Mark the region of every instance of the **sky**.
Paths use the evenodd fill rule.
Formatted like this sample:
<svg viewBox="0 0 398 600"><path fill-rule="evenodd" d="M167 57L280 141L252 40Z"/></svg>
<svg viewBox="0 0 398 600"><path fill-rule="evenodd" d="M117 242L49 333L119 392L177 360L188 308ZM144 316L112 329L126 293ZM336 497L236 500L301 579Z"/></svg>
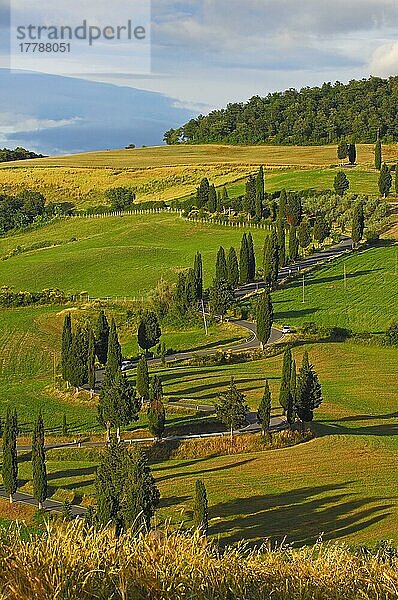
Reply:
<svg viewBox="0 0 398 600"><path fill-rule="evenodd" d="M150 53L151 63L140 61L145 67L140 70L135 60L126 71L126 55L131 49L121 43L116 58L101 69L88 72L95 62L91 53L89 64L84 57L73 78L39 76L35 78L3 72L3 87L23 89L23 83L15 83L18 78L26 81L26 104L19 102L18 112L4 100L0 89L0 145L16 140L32 142L36 148L49 152L76 151L90 147L101 147L109 140L109 146L122 142L121 118L126 118L130 109L133 121L135 104L139 98L144 111L139 117L155 122L150 132L135 121L127 133L142 143L161 143L165 121L172 127L182 123L190 116L224 106L229 102L241 101L273 91L321 84L325 81L347 81L372 75L383 76L398 75L398 0L151 0L151 21L147 48ZM149 5L150 0L85 0L83 13L74 15L96 24L110 6L111 14L106 18L127 17L126 6ZM6 66L8 58L9 4L0 0L0 66ZM64 93L81 90L82 79L88 82L85 89L96 116L90 126L90 111L86 109L84 96L69 103ZM36 4L28 0L11 0L14 16L17 10L25 10L25 18L34 18L26 7L55 5L53 0L43 0ZM103 103L101 89L117 102L118 94L125 104L120 114L111 114L109 102ZM114 118L121 135L107 138L101 129L101 110L110 132ZM64 142L56 145L47 141L57 130L69 133ZM72 14L75 6L83 6L78 0L56 0L66 2L67 11ZM78 134L84 125L91 133L90 139ZM107 55L109 47L98 43L99 54ZM45 98L49 94L61 107L52 106ZM152 93L145 97L135 93L137 89ZM125 87L130 90L131 98L126 94Z"/></svg>

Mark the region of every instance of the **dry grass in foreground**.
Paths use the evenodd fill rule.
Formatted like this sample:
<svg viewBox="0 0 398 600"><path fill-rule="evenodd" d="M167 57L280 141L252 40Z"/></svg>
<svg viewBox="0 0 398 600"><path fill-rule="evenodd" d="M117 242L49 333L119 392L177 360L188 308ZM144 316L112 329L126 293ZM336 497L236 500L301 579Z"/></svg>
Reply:
<svg viewBox="0 0 398 600"><path fill-rule="evenodd" d="M183 599L208 600L258 600L268 598L279 600L341 600L368 599L389 600L397 597L398 588L397 559L389 557L386 553L367 558L353 554L346 546L319 544L311 548L296 550L285 548L274 551L247 552L232 549L220 554L197 535L165 534L154 533L136 538L128 533L116 539L110 531L85 530L83 523L77 522L60 526L28 541L22 541L17 530L3 532L0 550L0 598L10 600L92 600L140 600L178 600Z"/></svg>

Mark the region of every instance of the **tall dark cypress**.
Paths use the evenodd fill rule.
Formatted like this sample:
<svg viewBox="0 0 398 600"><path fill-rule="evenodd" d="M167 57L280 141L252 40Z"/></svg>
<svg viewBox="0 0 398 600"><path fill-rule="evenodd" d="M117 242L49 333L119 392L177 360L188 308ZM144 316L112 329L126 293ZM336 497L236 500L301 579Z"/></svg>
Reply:
<svg viewBox="0 0 398 600"><path fill-rule="evenodd" d="M356 161L357 154L356 147L355 143L351 143L348 147L348 157L351 165L355 165Z"/></svg>
<svg viewBox="0 0 398 600"><path fill-rule="evenodd" d="M71 314L69 313L65 316L62 335L61 360L61 367L63 379L68 382L70 378L70 370L71 354L72 342L73 338L72 333Z"/></svg>
<svg viewBox="0 0 398 600"><path fill-rule="evenodd" d="M17 455L17 436L18 430L17 425L16 412L13 413L9 407L7 410L3 436L3 457L2 468L3 486L7 494L9 495L10 503L13 503L13 496L17 489L18 466Z"/></svg>
<svg viewBox="0 0 398 600"><path fill-rule="evenodd" d="M272 400L268 380L265 380L265 387L263 395L258 408L257 415L257 420L261 423L262 431L263 435L269 434L271 419L271 414Z"/></svg>
<svg viewBox="0 0 398 600"><path fill-rule="evenodd" d="M224 247L220 247L217 254L216 267L216 275L215 277L216 281L228 281L228 273L226 259Z"/></svg>
<svg viewBox="0 0 398 600"><path fill-rule="evenodd" d="M99 361L102 365L106 365L108 351L109 329L109 324L105 314L103 310L99 314L97 323L95 336L96 340L96 354Z"/></svg>
<svg viewBox="0 0 398 600"><path fill-rule="evenodd" d="M254 281L256 272L256 264L254 247L253 240L251 232L250 231L247 235L248 252L249 264L249 280L250 282Z"/></svg>
<svg viewBox="0 0 398 600"><path fill-rule="evenodd" d="M297 231L296 227L292 226L291 225L289 232L289 257L290 261L296 261L298 257L299 247L299 243L297 237Z"/></svg>
<svg viewBox="0 0 398 600"><path fill-rule="evenodd" d="M147 362L145 354L142 354L137 365L136 386L137 393L142 403L149 401L149 386L150 382Z"/></svg>
<svg viewBox="0 0 398 600"><path fill-rule="evenodd" d="M215 213L217 209L217 194L216 189L214 185L211 185L209 189L209 196L207 206L207 207L210 213Z"/></svg>
<svg viewBox="0 0 398 600"><path fill-rule="evenodd" d="M203 178L201 182L199 187L197 190L196 204L199 209L205 207L207 204L209 199L209 195L210 187L209 182L207 178Z"/></svg>
<svg viewBox="0 0 398 600"><path fill-rule="evenodd" d="M287 400L286 415L288 424L291 426L294 424L295 418L296 391L297 385L297 381L296 364L294 360L293 361L291 367L290 385L288 391Z"/></svg>
<svg viewBox="0 0 398 600"><path fill-rule="evenodd" d="M194 263L194 273L195 283L196 299L201 300L203 296L203 267L202 256L200 252L197 252L195 256Z"/></svg>
<svg viewBox="0 0 398 600"><path fill-rule="evenodd" d="M291 381L292 363L292 353L290 349L286 349L284 353L282 371L281 384L279 398L279 402L285 415L288 405L288 399L290 388Z"/></svg>
<svg viewBox="0 0 398 600"><path fill-rule="evenodd" d="M47 475L44 443L45 445L45 436L43 420L41 412L40 412L34 427L32 439L32 468L33 490L33 496L38 501L39 509L42 509L42 504L47 497L48 492L47 483Z"/></svg>
<svg viewBox="0 0 398 600"><path fill-rule="evenodd" d="M257 328L257 337L260 342L262 349L268 341L270 337L273 321L273 308L269 290L266 290L260 297L258 301L257 312L256 316Z"/></svg>
<svg viewBox="0 0 398 600"><path fill-rule="evenodd" d="M111 321L109 339L107 360L105 374L105 378L113 379L120 370L122 361L122 353L121 348L118 337L116 324L113 318Z"/></svg>
<svg viewBox="0 0 398 600"><path fill-rule="evenodd" d="M277 223L277 230L278 252L278 271L286 265L286 237L284 221L278 218Z"/></svg>
<svg viewBox="0 0 398 600"><path fill-rule="evenodd" d="M247 236L245 232L242 238L240 250L240 262L239 266L240 276L240 283L244 285L248 283L250 275L249 256L249 250Z"/></svg>
<svg viewBox="0 0 398 600"><path fill-rule="evenodd" d="M281 192L279 200L278 209L278 219L282 220L285 224L287 221L287 194L285 189L284 188Z"/></svg>
<svg viewBox="0 0 398 600"><path fill-rule="evenodd" d="M255 215L257 220L261 220L263 215L263 211L265 195L264 190L264 170L262 166L261 166L256 177L256 192Z"/></svg>
<svg viewBox="0 0 398 600"><path fill-rule="evenodd" d="M87 377L88 383L90 390L95 390L96 377L95 366L95 359L96 355L95 350L95 341L94 334L91 328L89 328L88 333L88 345L87 368Z"/></svg>
<svg viewBox="0 0 398 600"><path fill-rule="evenodd" d="M238 286L239 282L239 268L238 261L235 249L231 247L228 253L227 262L228 278L228 282L234 289Z"/></svg>
<svg viewBox="0 0 398 600"><path fill-rule="evenodd" d="M263 266L264 280L270 289L277 283L279 268L279 247L277 234L273 228L270 234L266 237L264 247Z"/></svg>
<svg viewBox="0 0 398 600"><path fill-rule="evenodd" d="M378 138L378 139L375 146L375 168L380 171L382 166L382 143L380 138Z"/></svg>
<svg viewBox="0 0 398 600"><path fill-rule="evenodd" d="M363 204L361 200L358 200L354 206L352 224L352 239L355 246L362 240L365 226L364 213Z"/></svg>
<svg viewBox="0 0 398 600"><path fill-rule="evenodd" d="M87 348L86 333L81 326L77 326L76 330L73 336L71 351L70 372L70 383L78 389L87 383Z"/></svg>
<svg viewBox="0 0 398 600"><path fill-rule="evenodd" d="M193 512L193 516L194 524L195 528L200 530L203 535L207 535L208 531L209 524L208 507L208 501L206 488L202 480L197 480L195 486L195 494Z"/></svg>
<svg viewBox="0 0 398 600"><path fill-rule="evenodd" d="M386 199L390 193L392 184L392 177L390 169L386 163L383 163L380 173L379 180L379 190L381 195Z"/></svg>

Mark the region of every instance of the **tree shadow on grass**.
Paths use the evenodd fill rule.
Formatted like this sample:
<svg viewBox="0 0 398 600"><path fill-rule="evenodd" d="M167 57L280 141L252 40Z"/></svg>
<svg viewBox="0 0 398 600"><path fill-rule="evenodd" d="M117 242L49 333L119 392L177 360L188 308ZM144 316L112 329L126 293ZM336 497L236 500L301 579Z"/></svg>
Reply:
<svg viewBox="0 0 398 600"><path fill-rule="evenodd" d="M323 421L322 420L314 422L314 428L318 436L339 435L358 435L362 436L365 435L385 437L398 436L398 423L384 424L378 424L366 426L354 427L348 427L339 424L342 420L335 419L337 420ZM347 417L343 419L346 422L358 420L356 417L351 418ZM377 421L380 417L374 416L376 417L368 417Z"/></svg>
<svg viewBox="0 0 398 600"><path fill-rule="evenodd" d="M239 462L235 462L217 467L211 467L206 469L202 469L197 471L182 471L178 473L173 473L156 479L157 482L178 479L184 477L198 477L201 475L208 473L222 472L229 469L234 468L240 467L248 464L254 461L254 458L250 458Z"/></svg>
<svg viewBox="0 0 398 600"><path fill-rule="evenodd" d="M91 467L85 467L73 469L64 470L56 471L49 473L47 479L50 480L55 480L74 477L80 477L88 475L92 475L96 473L97 467L93 466Z"/></svg>
<svg viewBox="0 0 398 600"><path fill-rule="evenodd" d="M332 283L339 282L343 283L344 279L343 272L341 275L337 275L326 277L316 277L316 271L312 274L307 276L306 281L306 288L314 285ZM374 269L367 269L351 273L347 273L347 278L348 280L368 275L377 272L384 270L380 268L376 268ZM302 281L298 280L293 280L287 287L292 288L302 287Z"/></svg>
<svg viewBox="0 0 398 600"><path fill-rule="evenodd" d="M261 544L268 538L274 541L281 541L286 537L287 541L301 545L314 543L321 533L325 539L336 539L359 531L388 517L394 502L380 497L357 498L349 488L350 482L335 484L313 487L306 487L279 494L240 498L213 506L210 511L211 518L222 518L213 524L210 533L214 535L222 535L221 544L228 545L244 540L252 546Z"/></svg>

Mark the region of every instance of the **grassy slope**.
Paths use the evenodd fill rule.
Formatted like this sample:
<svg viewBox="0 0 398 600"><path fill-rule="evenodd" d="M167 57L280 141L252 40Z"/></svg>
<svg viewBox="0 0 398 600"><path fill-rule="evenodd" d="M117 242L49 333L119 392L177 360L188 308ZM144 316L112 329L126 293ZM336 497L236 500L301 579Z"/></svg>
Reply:
<svg viewBox="0 0 398 600"><path fill-rule="evenodd" d="M308 147L238 146L183 146L145 148L133 150L118 150L11 163L0 164L0 188L11 194L24 186L42 191L49 200L73 200L79 207L104 202L104 190L121 185L135 188L139 199L171 199L193 193L202 178L206 176L217 185L222 185L247 176L255 167L262 165L271 170L268 182L270 190L287 188L330 187L336 170L324 170L338 163L335 146ZM352 173L352 191L359 192L377 193L377 174L373 169L373 145L358 145L358 170ZM384 146L384 156L386 160L395 161L398 155L396 146ZM295 169L315 169L310 175ZM283 172L271 172L276 168Z"/></svg>
<svg viewBox="0 0 398 600"><path fill-rule="evenodd" d="M307 444L284 450L207 459L175 460L158 463L152 467L163 497L158 519L171 519L175 524L183 521L190 525L192 498L195 480L202 477L207 487L210 503L211 533L219 536L227 543L245 539L258 542L268 536L279 539L287 535L290 542L311 543L323 531L327 539L343 538L352 543L370 543L382 538L397 539L395 493L398 484L396 471L392 466L397 451L396 422L396 393L398 378L395 367L398 356L398 351L347 344L310 345L308 349L319 373L323 386L325 401L318 413L316 427L321 437ZM252 407L256 407L264 377L269 377L276 401L281 367L281 356L244 365L195 371L192 377L181 371L179 385L186 388L188 396L202 398L195 386L213 386L210 391L214 393L225 388L233 372L241 389L249 389L248 400ZM49 460L50 485L73 490L79 496L93 493L96 462L83 456L79 459ZM30 464L24 460L21 464L21 478L30 479ZM178 383L166 380L166 395ZM294 351L296 361L301 362L303 348Z"/></svg>
<svg viewBox="0 0 398 600"><path fill-rule="evenodd" d="M43 289L49 287L57 287L65 290L86 291L93 297L121 296L138 297L153 287L161 276L167 279L176 279L178 270L192 265L196 250L203 253L206 286L210 284L214 272L216 252L221 244L227 249L232 245L239 246L244 230L221 227L198 225L183 221L176 215L163 213L100 219L73 219L54 223L37 230L10 237L0 239L0 256L21 245L28 246L39 241L67 241L74 237L78 240L57 247L42 249L18 255L0 263L0 284L12 286L19 289ZM252 230L257 252L261 251L265 236L263 231Z"/></svg>
<svg viewBox="0 0 398 600"><path fill-rule="evenodd" d="M306 276L305 304L302 303L302 281L298 280L289 283L286 288L274 293L273 298L277 323L287 322L297 327L306 321L313 321L320 325L346 327L355 331L376 332L385 331L392 320L398 318L398 297L397 246L387 240L384 245L360 251L325 266ZM344 265L346 266L347 278L346 289L344 282Z"/></svg>

